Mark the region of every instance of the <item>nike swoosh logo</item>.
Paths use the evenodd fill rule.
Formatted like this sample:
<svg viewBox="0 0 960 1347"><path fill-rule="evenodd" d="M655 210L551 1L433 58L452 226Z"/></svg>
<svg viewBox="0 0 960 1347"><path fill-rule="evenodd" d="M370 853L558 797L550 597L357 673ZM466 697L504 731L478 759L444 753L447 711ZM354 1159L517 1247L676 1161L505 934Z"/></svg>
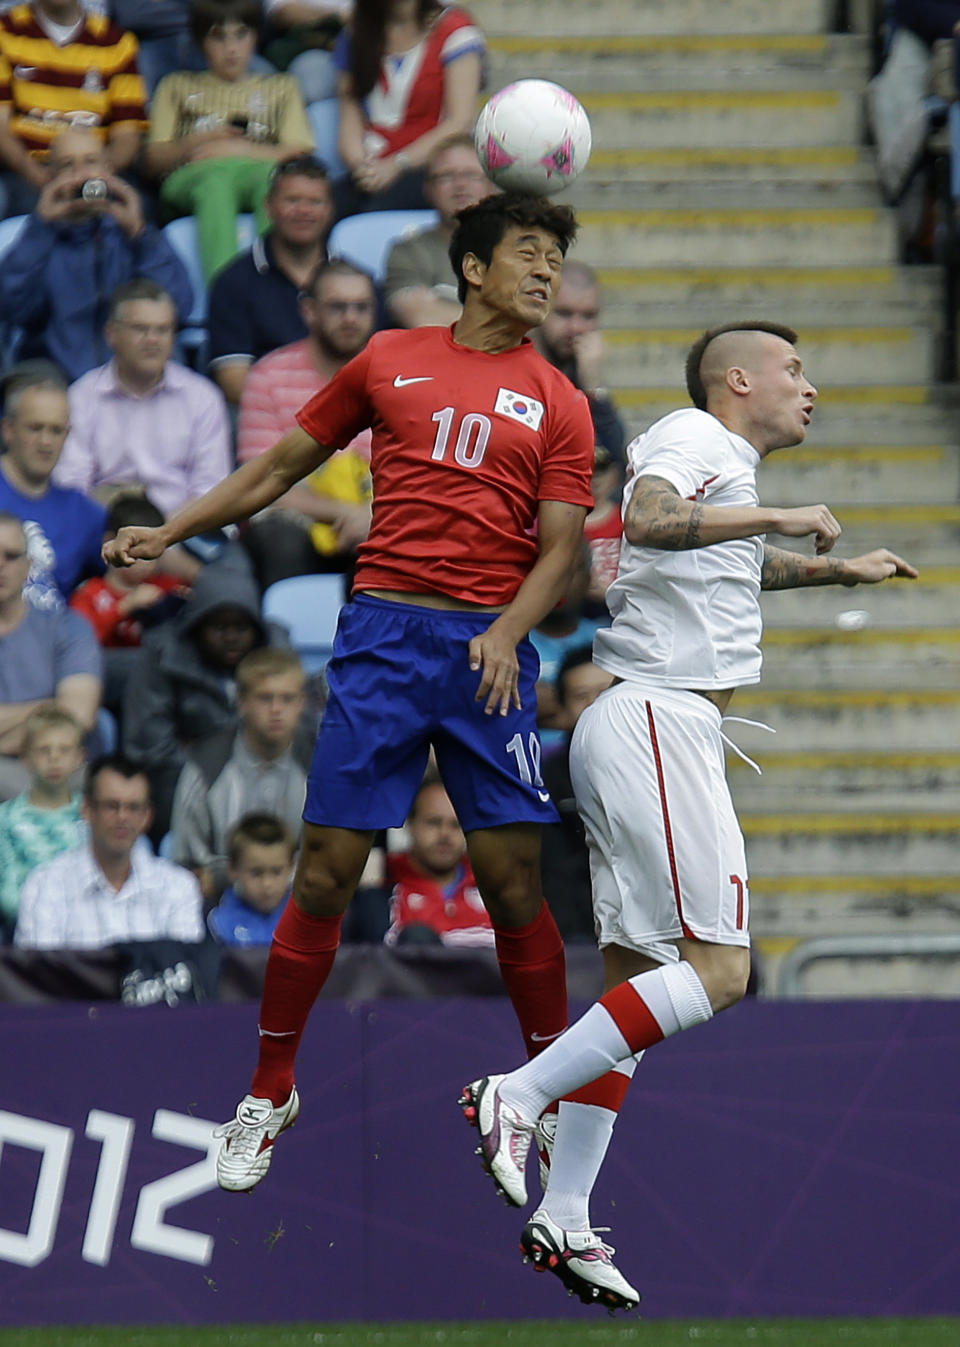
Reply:
<svg viewBox="0 0 960 1347"><path fill-rule="evenodd" d="M421 382L433 380L433 376L421 376L409 377L395 376L393 387L400 388Z"/></svg>
<svg viewBox="0 0 960 1347"><path fill-rule="evenodd" d="M550 802L550 796L549 792L539 791L539 789L537 793L541 802L545 803Z"/></svg>
<svg viewBox="0 0 960 1347"><path fill-rule="evenodd" d="M548 1035L541 1035L535 1032L530 1033L530 1037L532 1041L541 1042L547 1042L560 1036L566 1030L561 1030Z"/></svg>

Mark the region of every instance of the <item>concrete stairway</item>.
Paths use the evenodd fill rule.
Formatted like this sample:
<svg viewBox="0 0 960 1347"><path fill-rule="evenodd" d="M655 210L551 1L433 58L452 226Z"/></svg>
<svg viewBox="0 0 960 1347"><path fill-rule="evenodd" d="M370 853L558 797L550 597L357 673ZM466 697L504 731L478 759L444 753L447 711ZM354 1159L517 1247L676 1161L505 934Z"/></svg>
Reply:
<svg viewBox="0 0 960 1347"><path fill-rule="evenodd" d="M888 545L923 568L920 583L765 595L766 647L763 688L739 693L730 711L774 725L778 738L733 725L738 743L763 764L762 779L731 758L731 780L748 839L754 928L773 990L777 959L802 939L822 935L956 930L960 817L960 456L957 446L958 396L933 384L941 293L935 269L899 267L894 220L879 198L870 152L861 146L862 91L870 72L867 36L829 32L829 0L794 0L788 7L763 0L554 0L548 12L504 0L473 0L471 8L491 39L491 90L528 75L554 79L575 91L592 117L595 150L589 169L568 194L584 226L576 255L598 268L605 290L609 383L634 434L687 399L682 382L685 350L703 327L741 317L768 317L793 325L820 397L807 446L772 456L760 471L763 498L783 505L827 502L844 525L840 555ZM883 974L851 977L849 964L816 974L819 992L883 991ZM954 986L917 965L895 988L920 994Z"/></svg>

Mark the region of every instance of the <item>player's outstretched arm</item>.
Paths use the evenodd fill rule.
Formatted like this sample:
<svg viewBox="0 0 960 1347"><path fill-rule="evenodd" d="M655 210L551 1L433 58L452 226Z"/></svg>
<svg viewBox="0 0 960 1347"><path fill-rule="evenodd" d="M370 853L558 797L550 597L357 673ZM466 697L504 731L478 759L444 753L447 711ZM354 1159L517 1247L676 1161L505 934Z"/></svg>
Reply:
<svg viewBox="0 0 960 1347"><path fill-rule="evenodd" d="M538 536L539 556L511 602L486 631L469 643L470 668L483 671L475 699L485 701L484 711L490 715L496 710L506 716L511 706L521 707L518 689L519 664L516 649L517 643L552 610L561 598L583 543L583 527L587 512L583 507L562 502L542 501L538 513Z"/></svg>
<svg viewBox="0 0 960 1347"><path fill-rule="evenodd" d="M642 476L637 479L624 516L624 533L630 544L664 550L689 550L772 532L794 537L814 535L817 554L827 552L833 547L841 532L839 524L825 505L786 509L762 506L754 507L715 506L682 498L670 481L654 476Z"/></svg>
<svg viewBox="0 0 960 1347"><path fill-rule="evenodd" d="M130 526L122 528L116 537L105 544L102 550L105 562L116 566L128 566L138 560L155 559L174 544L249 517L270 505L302 478L332 455L333 449L320 445L298 425L286 434L268 451L243 465L202 496L179 511L157 528Z"/></svg>
<svg viewBox="0 0 960 1347"><path fill-rule="evenodd" d="M915 579L919 572L903 559L886 549L879 549L859 557L846 559L821 557L807 557L764 544L761 588L765 590L780 590L815 585L838 584L851 587L861 584L879 583L894 576Z"/></svg>

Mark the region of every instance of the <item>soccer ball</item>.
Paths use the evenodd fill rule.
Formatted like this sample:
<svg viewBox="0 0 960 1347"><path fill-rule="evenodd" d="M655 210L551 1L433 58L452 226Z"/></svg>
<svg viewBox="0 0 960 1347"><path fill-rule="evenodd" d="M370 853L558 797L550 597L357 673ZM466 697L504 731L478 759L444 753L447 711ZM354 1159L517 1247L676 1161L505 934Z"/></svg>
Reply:
<svg viewBox="0 0 960 1347"><path fill-rule="evenodd" d="M592 134L587 114L574 95L559 85L540 79L527 79L510 84L491 96L480 113L475 130L476 149L487 176L500 188L547 195L564 189L576 179L587 165L592 147Z"/></svg>

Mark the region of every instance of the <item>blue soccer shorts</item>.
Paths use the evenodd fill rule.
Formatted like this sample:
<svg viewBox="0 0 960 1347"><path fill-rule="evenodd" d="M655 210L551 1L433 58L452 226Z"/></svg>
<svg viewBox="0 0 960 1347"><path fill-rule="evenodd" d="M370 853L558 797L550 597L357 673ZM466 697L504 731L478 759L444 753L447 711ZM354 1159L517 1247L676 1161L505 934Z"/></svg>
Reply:
<svg viewBox="0 0 960 1347"><path fill-rule="evenodd" d="M559 819L542 781L535 687L540 660L527 638L518 644L520 709L486 715L476 696L482 672L469 669L469 640L489 627L497 614L427 608L360 595L341 609L332 658L327 668L329 695L308 780L304 819L309 823L362 830L402 826L422 780L432 743L446 788L465 832L516 822L552 823Z"/></svg>

